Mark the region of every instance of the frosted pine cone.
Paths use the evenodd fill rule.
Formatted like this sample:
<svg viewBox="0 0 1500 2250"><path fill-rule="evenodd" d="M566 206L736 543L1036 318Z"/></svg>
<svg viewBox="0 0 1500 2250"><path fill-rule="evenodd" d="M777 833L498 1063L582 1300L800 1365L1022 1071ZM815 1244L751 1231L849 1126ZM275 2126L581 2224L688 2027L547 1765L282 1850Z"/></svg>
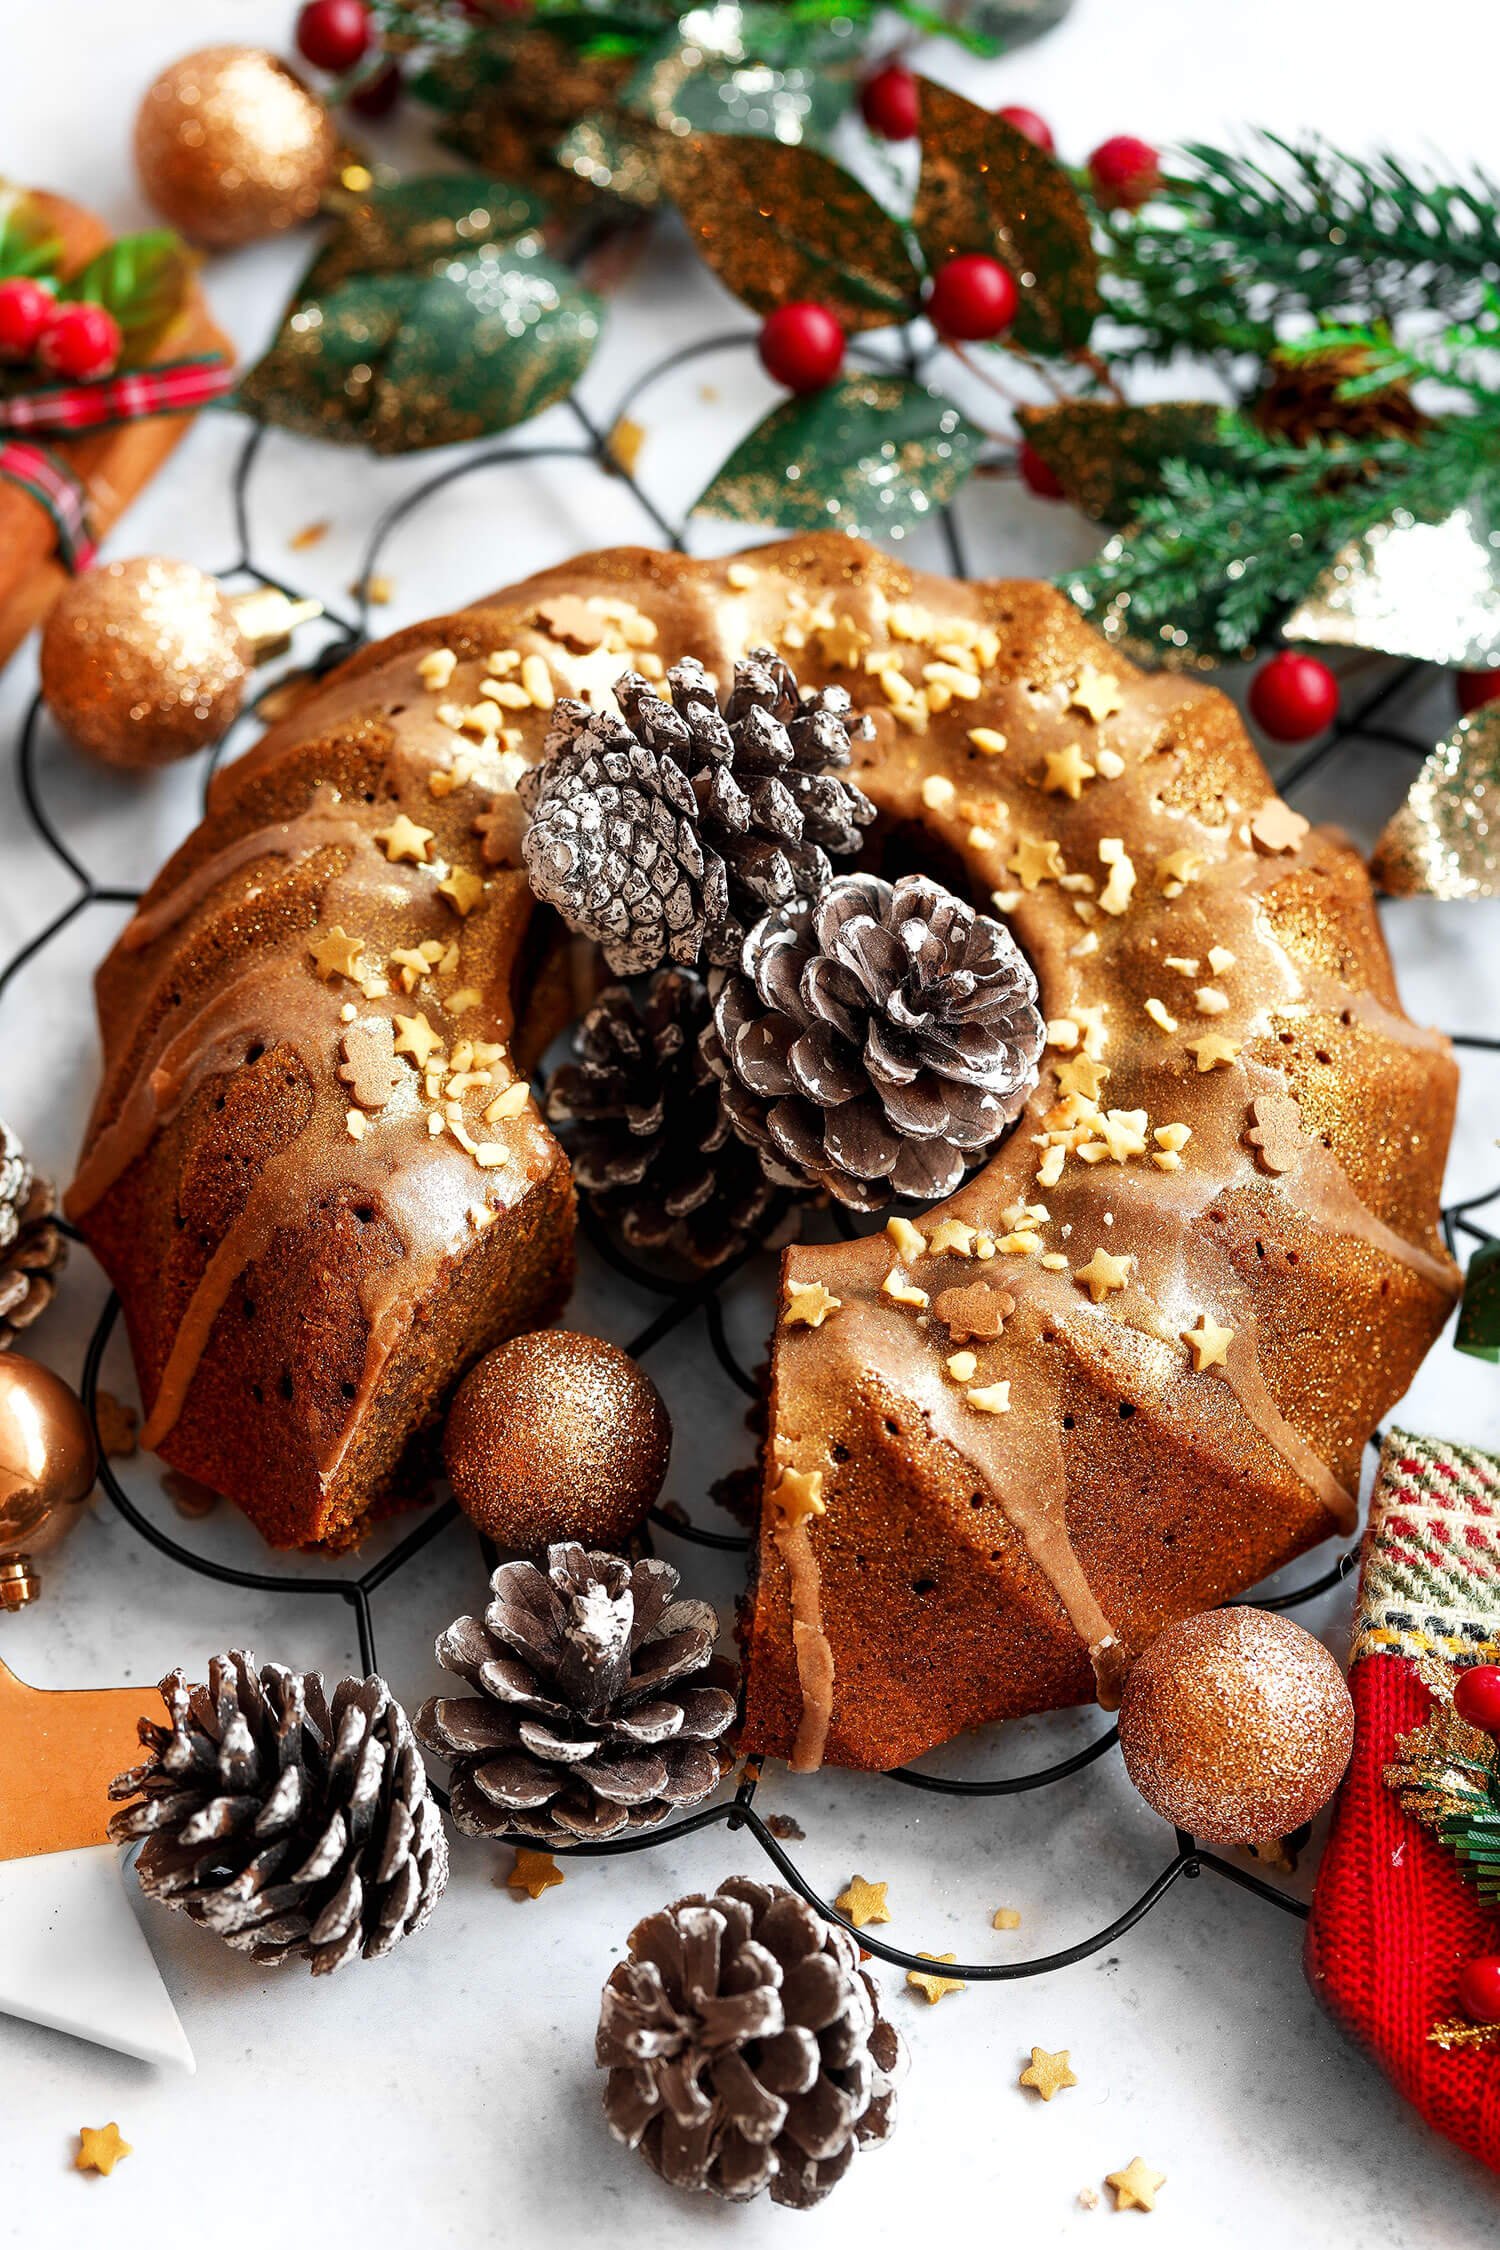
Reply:
<svg viewBox="0 0 1500 2250"><path fill-rule="evenodd" d="M67 1250L67 1240L55 1220L57 1196L51 1182L34 1175L19 1138L0 1121L0 1350L5 1350L50 1305Z"/></svg>
<svg viewBox="0 0 1500 2250"><path fill-rule="evenodd" d="M742 973L724 979L703 1051L723 1083L723 1099L739 1135L759 1149L770 1177L817 1185L856 1210L875 1210L898 1195L931 1202L948 1194L1014 1123L1035 1083L1045 1035L1034 972L1007 930L925 876L906 876L893 886L871 875L838 878L819 901L771 911L751 931L743 949Z"/></svg>
<svg viewBox="0 0 1500 2250"><path fill-rule="evenodd" d="M255 1960L276 1965L303 1958L316 1976L333 1972L357 1955L376 1959L423 1926L447 1882L447 1839L406 1714L379 1678L343 1680L328 1702L320 1675L264 1666L239 1650L210 1662L208 1685L192 1685L178 1669L160 1684L170 1723L139 1722L140 1740L152 1755L110 1785L112 1800L132 1800L110 1819L109 1835L116 1842L143 1840L136 1873L145 1894L183 1912Z"/></svg>
<svg viewBox="0 0 1500 2250"><path fill-rule="evenodd" d="M467 1696L430 1698L417 1714L416 1731L427 1748L451 1761L450 1806L455 1823L468 1834L525 1836L549 1845L603 1840L630 1829L649 1828L712 1793L730 1762L720 1742L735 1716L736 1698L715 1680L712 1654L718 1620L709 1604L675 1600L679 1575L659 1559L636 1562L559 1543L549 1550L545 1571L527 1560L502 1564L492 1576L492 1599L483 1618L461 1617L437 1640L437 1661L476 1691Z"/></svg>
<svg viewBox="0 0 1500 2250"><path fill-rule="evenodd" d="M523 846L532 887L573 929L597 940L616 975L640 974L667 962L729 964L736 959L747 929L768 906L817 896L832 874L829 854L852 854L874 807L839 771L850 761L850 699L837 687L802 695L788 666L763 648L736 664L733 689L722 712L703 665L688 657L668 672L670 703L638 674L626 672L614 688L625 721L568 699L558 704L542 762L522 777L518 790L532 821Z"/></svg>
<svg viewBox="0 0 1500 2250"><path fill-rule="evenodd" d="M639 1923L604 1989L595 2060L610 2072L604 2102L609 2129L672 2185L745 2202L769 2187L772 2202L804 2210L821 2201L843 2176L859 2147L884 2142L894 2126L894 2079L906 2060L900 2036L884 2015L850 1937L785 1888L732 1877L711 1898L688 1896Z"/></svg>
<svg viewBox="0 0 1500 2250"><path fill-rule="evenodd" d="M719 1099L719 1082L701 1052L701 1034L712 1016L704 983L690 972L665 968L638 995L622 984L606 988L573 1031L574 1061L559 1068L547 1084L545 1112L567 1145L577 1183L596 1212L634 1248L667 1249L707 1269L742 1249L762 1221L776 1193L752 1151L736 1138Z"/></svg>

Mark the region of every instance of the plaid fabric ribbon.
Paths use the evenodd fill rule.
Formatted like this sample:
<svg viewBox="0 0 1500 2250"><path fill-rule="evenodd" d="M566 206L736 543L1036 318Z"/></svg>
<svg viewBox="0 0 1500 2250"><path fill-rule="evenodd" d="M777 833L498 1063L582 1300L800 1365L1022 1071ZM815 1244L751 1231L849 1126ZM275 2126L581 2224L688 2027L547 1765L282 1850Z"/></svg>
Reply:
<svg viewBox="0 0 1500 2250"><path fill-rule="evenodd" d="M232 364L216 357L199 356L139 369L85 384L58 386L0 397L0 476L18 485L47 510L54 523L60 557L71 572L83 571L96 552L89 528L87 487L65 459L49 445L33 442L24 433L73 436L167 413L191 412L228 394L236 379Z"/></svg>

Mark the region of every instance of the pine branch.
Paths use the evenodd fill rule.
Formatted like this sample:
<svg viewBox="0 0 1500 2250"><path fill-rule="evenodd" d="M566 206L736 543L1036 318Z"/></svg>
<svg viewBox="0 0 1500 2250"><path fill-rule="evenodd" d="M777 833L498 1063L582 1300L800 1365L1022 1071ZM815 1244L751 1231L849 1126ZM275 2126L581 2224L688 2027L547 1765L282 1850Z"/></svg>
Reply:
<svg viewBox="0 0 1500 2250"><path fill-rule="evenodd" d="M1322 324L1392 322L1393 313L1437 313L1451 320L1473 317L1500 280L1500 188L1479 170L1453 181L1419 177L1391 155L1355 158L1312 140L1296 144L1262 133L1252 154L1190 144L1159 198L1134 215L1115 213L1103 222L1109 241L1105 288L1111 311L1132 333L1123 355L1158 360L1180 351L1265 355L1284 323L1310 317Z"/></svg>

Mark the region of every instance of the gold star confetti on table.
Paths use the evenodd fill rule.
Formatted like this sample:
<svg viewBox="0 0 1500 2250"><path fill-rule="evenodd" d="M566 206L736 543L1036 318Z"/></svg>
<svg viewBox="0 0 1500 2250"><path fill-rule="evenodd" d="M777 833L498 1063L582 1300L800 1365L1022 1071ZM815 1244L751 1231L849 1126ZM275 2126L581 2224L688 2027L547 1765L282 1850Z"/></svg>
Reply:
<svg viewBox="0 0 1500 2250"><path fill-rule="evenodd" d="M908 1970L906 1980L908 1987L921 1992L930 2004L935 2004L948 1993L966 1989L962 1980L945 1977L933 1971ZM950 1964L957 1958L952 1952L936 1955L919 1951L918 1959Z"/></svg>
<svg viewBox="0 0 1500 2250"><path fill-rule="evenodd" d="M557 1867L551 1852L517 1846L514 1864L507 1877L507 1887L518 1893L523 1892L534 1901L552 1887L560 1886L566 1878Z"/></svg>
<svg viewBox="0 0 1500 2250"><path fill-rule="evenodd" d="M1201 1314L1197 1329L1180 1331L1182 1340L1192 1351L1195 1372L1201 1372L1216 1366L1227 1366L1227 1349L1236 1332L1233 1328L1218 1325L1207 1312Z"/></svg>
<svg viewBox="0 0 1500 2250"><path fill-rule="evenodd" d="M783 1523L789 1526L801 1525L826 1512L822 1495L823 1473L820 1469L804 1472L785 1465L781 1471L774 1495Z"/></svg>
<svg viewBox="0 0 1500 2250"><path fill-rule="evenodd" d="M1020 1927L1021 1917L1019 1910L1009 1907L1000 1907L995 1910L992 1920L992 1927L998 1930L1010 1931Z"/></svg>
<svg viewBox="0 0 1500 2250"><path fill-rule="evenodd" d="M789 1284L784 1315L785 1326L804 1325L814 1329L820 1328L831 1315L840 1309L842 1301L828 1291L821 1282L797 1283Z"/></svg>
<svg viewBox="0 0 1500 2250"><path fill-rule="evenodd" d="M1044 2102L1050 2102L1057 2092L1077 2086L1078 2081L1070 2066L1070 2050L1051 2053L1035 2045L1030 2050L1032 2062L1019 2073L1019 2085L1036 2091Z"/></svg>
<svg viewBox="0 0 1500 2250"><path fill-rule="evenodd" d="M1240 1044L1217 1033L1211 1033L1197 1041L1187 1043L1187 1051L1195 1056L1199 1073L1206 1073L1217 1067L1233 1063L1240 1051Z"/></svg>
<svg viewBox="0 0 1500 2250"><path fill-rule="evenodd" d="M312 942L309 947L319 976L330 980L337 975L356 981L363 950L363 940L349 935L340 925L335 925L323 937Z"/></svg>
<svg viewBox="0 0 1500 2250"><path fill-rule="evenodd" d="M887 1903L888 1882L870 1882L857 1874L851 1878L849 1886L835 1901L838 1908L858 1930L872 1924L887 1924L892 1918Z"/></svg>
<svg viewBox="0 0 1500 2250"><path fill-rule="evenodd" d="M484 882L477 874L467 869L455 868L436 886L438 893L451 903L462 919L466 918L482 900L485 890Z"/></svg>
<svg viewBox="0 0 1500 2250"><path fill-rule="evenodd" d="M433 1029L424 1012L419 1011L415 1016L394 1015L398 1033L393 1050L395 1054L407 1054L413 1057L419 1069L423 1069L434 1052L442 1047L443 1041Z"/></svg>
<svg viewBox="0 0 1500 2250"><path fill-rule="evenodd" d="M1148 2212L1154 2210L1156 2194L1165 2183L1166 2175L1154 2171L1136 2156L1123 2170L1106 2175L1106 2184L1114 2191L1116 2211L1137 2208Z"/></svg>
<svg viewBox="0 0 1500 2250"><path fill-rule="evenodd" d="M1096 777L1097 768L1085 758L1080 745L1074 741L1060 750L1046 752L1042 786L1045 792L1063 794L1075 802L1081 797L1085 783Z"/></svg>
<svg viewBox="0 0 1500 2250"><path fill-rule="evenodd" d="M1067 708L1084 711L1096 724L1113 715L1123 707L1123 698L1115 675L1104 673L1089 664L1080 668L1076 682L1070 694Z"/></svg>
<svg viewBox="0 0 1500 2250"><path fill-rule="evenodd" d="M1088 1289L1093 1302L1098 1304L1112 1291L1124 1289L1129 1281L1130 1255L1114 1256L1101 1247L1096 1249L1087 1265L1075 1271L1073 1279Z"/></svg>
<svg viewBox="0 0 1500 2250"><path fill-rule="evenodd" d="M79 2128L80 2147L74 2161L74 2169L109 2176L118 2162L132 2153L132 2146L122 2138L117 2124L111 2122L101 2128Z"/></svg>
<svg viewBox="0 0 1500 2250"><path fill-rule="evenodd" d="M374 840L381 845L387 859L394 863L402 861L425 863L434 832L418 825L401 812L387 828L374 832Z"/></svg>

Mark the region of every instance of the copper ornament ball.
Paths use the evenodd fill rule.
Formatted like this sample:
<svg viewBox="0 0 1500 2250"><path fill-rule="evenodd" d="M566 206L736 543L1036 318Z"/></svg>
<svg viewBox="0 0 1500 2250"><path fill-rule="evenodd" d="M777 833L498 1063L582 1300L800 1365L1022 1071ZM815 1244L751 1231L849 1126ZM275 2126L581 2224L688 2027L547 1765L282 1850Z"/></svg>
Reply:
<svg viewBox="0 0 1500 2250"><path fill-rule="evenodd" d="M114 767L142 771L168 764L218 739L239 713L254 660L230 602L215 580L189 563L157 556L103 565L79 578L63 592L44 623L40 656L42 696L58 724L82 750Z"/></svg>
<svg viewBox="0 0 1500 2250"><path fill-rule="evenodd" d="M192 53L166 69L147 90L136 120L135 155L142 186L153 204L183 235L212 249L232 249L312 218L335 163L336 135L326 109L294 73L270 53L251 47L223 44Z"/></svg>
<svg viewBox="0 0 1500 2250"><path fill-rule="evenodd" d="M97 1457L93 1431L81 1401L59 1376L40 1364L12 1351L0 1356L0 1608L18 1607L34 1598L41 1584L34 1568L35 1557L55 1547L75 1525L96 1479Z"/></svg>
<svg viewBox="0 0 1500 2250"><path fill-rule="evenodd" d="M671 1444L670 1418L655 1386L637 1364L614 1345L578 1332L551 1330L522 1335L494 1349L476 1364L455 1394L444 1433L444 1462L457 1499L478 1527L502 1547L538 1554L553 1542L575 1540L591 1548L618 1550L639 1526L663 1487Z"/></svg>
<svg viewBox="0 0 1500 2250"><path fill-rule="evenodd" d="M1128 1676L1120 1708L1119 1740L1130 1779L1154 1810L1204 1843L1243 1846L1284 1837L1311 1819L1332 1796L1347 1766L1353 1743L1353 1705L1339 1665L1317 1639L1283 1616L1236 1606L1200 1614L1168 1627L1134 1664Z"/></svg>

